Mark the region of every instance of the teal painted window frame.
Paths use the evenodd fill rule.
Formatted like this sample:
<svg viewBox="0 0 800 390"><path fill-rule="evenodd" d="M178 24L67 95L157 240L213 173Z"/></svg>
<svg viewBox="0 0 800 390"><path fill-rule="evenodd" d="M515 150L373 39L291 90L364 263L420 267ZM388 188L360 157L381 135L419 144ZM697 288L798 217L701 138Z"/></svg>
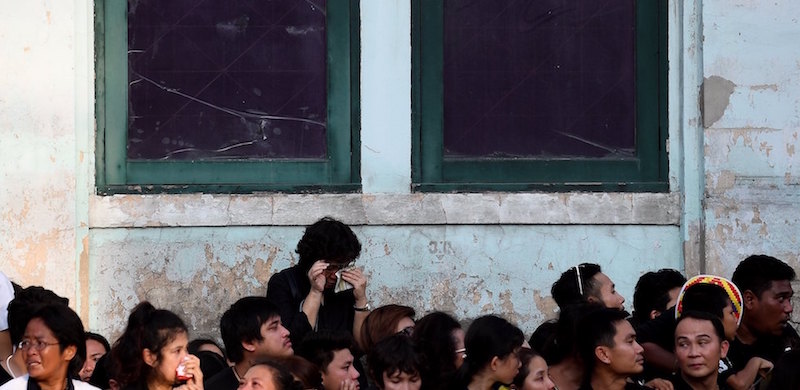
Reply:
<svg viewBox="0 0 800 390"><path fill-rule="evenodd" d="M97 140L96 145L96 185L98 194L131 193L181 193L185 192L244 193L260 191L311 192L356 192L360 190L359 145L360 118L359 73L360 42L359 31L359 0L348 0L329 2L326 12L328 78L327 159L271 159L228 161L177 161L129 160L126 154L128 107L127 16L127 0L99 0L95 3L96 91Z"/></svg>
<svg viewBox="0 0 800 390"><path fill-rule="evenodd" d="M597 191L620 192L665 192L669 190L667 149L667 2L663 0L642 0L636 2L636 107L636 145L637 155L630 158L561 158L557 159L515 158L447 159L443 154L443 2L439 0L412 0L412 186L414 191L428 192L515 191Z"/></svg>

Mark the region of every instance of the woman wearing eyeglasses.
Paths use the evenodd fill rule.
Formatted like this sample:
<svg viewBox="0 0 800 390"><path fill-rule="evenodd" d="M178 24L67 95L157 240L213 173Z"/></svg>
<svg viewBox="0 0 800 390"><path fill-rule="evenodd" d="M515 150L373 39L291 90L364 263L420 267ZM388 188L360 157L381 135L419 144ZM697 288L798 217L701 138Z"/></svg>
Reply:
<svg viewBox="0 0 800 390"><path fill-rule="evenodd" d="M22 340L18 345L18 349L23 355L28 374L10 381L3 385L0 390L99 390L95 387L75 379L82 366L86 353L84 329L81 320L75 312L65 305L56 304L44 306L36 311L27 323Z"/></svg>

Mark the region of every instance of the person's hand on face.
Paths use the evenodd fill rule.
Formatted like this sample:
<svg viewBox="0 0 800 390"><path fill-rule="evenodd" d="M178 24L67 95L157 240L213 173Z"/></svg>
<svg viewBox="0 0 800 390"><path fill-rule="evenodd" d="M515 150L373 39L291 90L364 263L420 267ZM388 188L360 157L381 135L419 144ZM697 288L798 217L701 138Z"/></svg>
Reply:
<svg viewBox="0 0 800 390"><path fill-rule="evenodd" d="M317 260L312 266L309 270L307 274L312 290L321 293L323 292L326 286L327 276L325 270L329 267L329 263L324 260Z"/></svg>
<svg viewBox="0 0 800 390"><path fill-rule="evenodd" d="M353 292L356 302L366 302L366 291L367 279L364 275L361 269L357 268L350 268L342 271L342 279L354 286Z"/></svg>
<svg viewBox="0 0 800 390"><path fill-rule="evenodd" d="M203 375L200 366L199 358L193 355L187 355L183 362L186 374L193 376L184 384L175 388L179 390L203 390Z"/></svg>

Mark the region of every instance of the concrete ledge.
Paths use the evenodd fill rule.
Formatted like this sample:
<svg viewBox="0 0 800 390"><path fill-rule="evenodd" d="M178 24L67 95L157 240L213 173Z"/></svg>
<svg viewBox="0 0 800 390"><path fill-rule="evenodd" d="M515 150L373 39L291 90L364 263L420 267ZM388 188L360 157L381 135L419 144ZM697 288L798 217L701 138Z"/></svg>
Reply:
<svg viewBox="0 0 800 390"><path fill-rule="evenodd" d="M89 228L225 226L305 226L326 215L332 216L352 225L490 225L494 224L535 225L678 225L680 218L680 197L678 193L524 193L487 193L483 194L316 194L312 195L286 194L221 195L198 194L176 195L131 195L91 196L89 200Z"/></svg>

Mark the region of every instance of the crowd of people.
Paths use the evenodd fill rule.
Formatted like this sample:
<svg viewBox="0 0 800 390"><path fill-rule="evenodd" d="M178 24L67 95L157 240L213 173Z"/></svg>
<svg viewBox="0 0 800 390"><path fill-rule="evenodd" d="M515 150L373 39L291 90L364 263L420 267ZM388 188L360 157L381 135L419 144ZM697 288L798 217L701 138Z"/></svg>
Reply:
<svg viewBox="0 0 800 390"><path fill-rule="evenodd" d="M353 263L362 250L359 240L346 224L325 217L307 228L297 247L299 263L270 277L265 296L245 296L232 303L220 317L220 345L213 339L190 339L188 328L179 315L142 301L131 311L124 332L112 344L99 334L86 332L78 315L68 307L68 301L43 287L17 287L0 273L0 349L4 358L0 372L0 390L163 389L199 390L270 389L352 390L357 389L533 390L632 389L800 389L800 338L790 322L795 271L783 261L763 254L744 258L730 278L705 274L686 279L679 271L666 269L645 273L635 287L632 316L624 310L624 298L616 292L614 283L598 264L582 263L567 270L552 284L551 293L559 308L558 318L541 324L529 337L502 316L486 315L467 321L436 310L419 318L414 308L398 303L372 308L367 295L368 278Z"/></svg>

